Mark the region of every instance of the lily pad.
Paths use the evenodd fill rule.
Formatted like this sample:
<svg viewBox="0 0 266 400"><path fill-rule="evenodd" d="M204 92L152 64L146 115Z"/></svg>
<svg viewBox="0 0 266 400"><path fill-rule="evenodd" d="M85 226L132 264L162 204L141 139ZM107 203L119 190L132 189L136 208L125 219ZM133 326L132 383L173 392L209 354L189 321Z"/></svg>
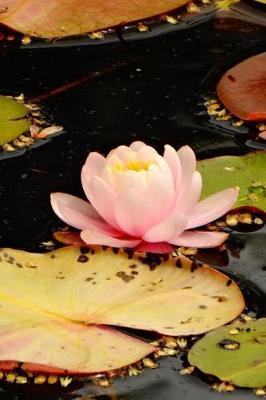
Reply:
<svg viewBox="0 0 266 400"><path fill-rule="evenodd" d="M237 285L226 276L206 265L199 267L184 257L171 257L166 260L162 257L140 254L134 256L121 250L117 253L110 249L102 249L73 246L64 248L44 254L33 254L18 250L4 249L1 252L0 272L1 276L0 287L0 361L15 361L39 365L38 371L47 371L47 367L64 370L71 374L86 374L116 369L134 362L154 351L153 346L108 327L108 325L148 330L170 335L187 335L206 332L230 321L240 314L244 306L243 296Z"/></svg>
<svg viewBox="0 0 266 400"><path fill-rule="evenodd" d="M266 98L265 94L266 90L266 52L265 52L249 58L238 64L226 72L222 77L217 86L217 93L220 100L232 114L244 120L255 121L266 120Z"/></svg>
<svg viewBox="0 0 266 400"><path fill-rule="evenodd" d="M0 95L0 145L7 143L15 139L23 133L28 130L31 124L31 119L28 117L29 111L26 106L13 99Z"/></svg>
<svg viewBox="0 0 266 400"><path fill-rule="evenodd" d="M151 2L150 0L142 0L141 2L129 0L115 0L107 2L103 0L47 0L44 2L33 0L1 0L0 5L7 6L6 10L0 14L0 22L15 30L34 37L49 38L64 37L74 35L80 35L89 32L96 31L148 18L171 11L187 3L190 0L155 0Z"/></svg>
<svg viewBox="0 0 266 400"><path fill-rule="evenodd" d="M217 329L209 333L195 344L190 351L188 357L190 363L198 368L205 373L214 375L223 381L230 382L240 387L258 388L266 385L266 319L261 319L242 323L237 323Z"/></svg>
<svg viewBox="0 0 266 400"><path fill-rule="evenodd" d="M238 186L240 187L239 195L238 199L233 208L236 208L242 206L251 206L259 208L266 211L266 152L253 152L243 156L222 156L200 161L197 164L198 171L202 174L203 180L203 184L202 199L214 193L229 187Z"/></svg>

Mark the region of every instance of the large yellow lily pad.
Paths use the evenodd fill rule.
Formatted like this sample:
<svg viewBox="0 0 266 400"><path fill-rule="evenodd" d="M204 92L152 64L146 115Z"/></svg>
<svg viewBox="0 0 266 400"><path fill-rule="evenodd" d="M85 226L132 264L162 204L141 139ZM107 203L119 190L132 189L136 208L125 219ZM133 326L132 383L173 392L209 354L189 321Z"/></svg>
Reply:
<svg viewBox="0 0 266 400"><path fill-rule="evenodd" d="M4 249L0 252L0 306L0 361L15 361L37 364L52 368L60 368L71 373L88 373L112 370L132 363L155 350L151 345L107 327L109 325L148 330L170 335L188 335L206 332L230 321L240 314L244 306L244 301L238 286L226 276L208 266L198 267L185 257L171 257L163 262L163 257L128 254L121 250L117 253L110 249L92 249L72 246L44 254L33 254L18 250Z"/></svg>

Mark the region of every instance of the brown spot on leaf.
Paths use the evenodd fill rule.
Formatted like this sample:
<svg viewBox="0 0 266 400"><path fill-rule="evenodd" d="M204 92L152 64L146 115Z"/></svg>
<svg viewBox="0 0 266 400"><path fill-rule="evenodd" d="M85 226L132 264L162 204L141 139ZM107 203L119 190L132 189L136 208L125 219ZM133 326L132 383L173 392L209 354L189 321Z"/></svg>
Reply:
<svg viewBox="0 0 266 400"><path fill-rule="evenodd" d="M134 279L134 276L130 275L129 276L126 272L122 271L119 271L116 275L117 277L122 279L125 283L127 283Z"/></svg>
<svg viewBox="0 0 266 400"><path fill-rule="evenodd" d="M80 255L77 260L77 261L81 263L85 263L89 261L89 258L85 255Z"/></svg>
<svg viewBox="0 0 266 400"><path fill-rule="evenodd" d="M81 246L80 249L80 253L84 255L84 254L88 254L90 252L90 248L85 246Z"/></svg>

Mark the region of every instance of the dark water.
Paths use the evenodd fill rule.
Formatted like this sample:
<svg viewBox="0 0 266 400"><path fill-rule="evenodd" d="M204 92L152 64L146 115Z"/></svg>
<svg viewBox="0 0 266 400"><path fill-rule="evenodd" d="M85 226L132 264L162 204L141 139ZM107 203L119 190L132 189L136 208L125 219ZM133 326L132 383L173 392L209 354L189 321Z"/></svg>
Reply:
<svg viewBox="0 0 266 400"><path fill-rule="evenodd" d="M61 191L82 196L79 173L88 151L96 150L104 153L120 144L128 144L134 140L142 140L161 150L166 142L177 148L184 144L191 145L199 158L228 154L243 154L251 150L252 141L248 130L243 131L213 124L203 112L202 101L205 92L214 90L215 80L227 66L247 56L266 50L266 37L265 30L245 32L221 32L214 30L211 21L198 27L184 31L170 32L164 36L135 41L113 42L97 46L78 46L32 49L14 49L2 55L0 66L0 87L2 92L16 94L23 92L27 98L39 96L57 87L83 77L90 72L111 70L100 78L45 101L43 105L49 109L57 124L64 125L65 133L37 148L28 151L21 156L0 161L0 246L21 248L29 250L42 250L41 242L50 238L51 231L59 227L60 223L53 213L49 203L49 192ZM87 387L79 390L78 394L94 394L103 400L116 393L118 400L214 399L226 396L212 392L205 382L194 376L181 376L178 372L182 364L180 359L168 358L161 361L161 367L156 370L148 370L140 377L120 380L110 389ZM265 315L266 269L266 233L264 229L249 233L233 233L231 241L232 250L223 255L223 262L214 257L213 263L226 271L240 275L251 282L249 296L256 312ZM21 394L18 398L23 399L43 398L39 387L34 394L30 388L13 386L11 390ZM253 394L247 390L226 395L234 400L252 398ZM8 391L0 394L2 400L16 398L8 386ZM60 398L49 394L46 398ZM72 398L70 394L64 398Z"/></svg>

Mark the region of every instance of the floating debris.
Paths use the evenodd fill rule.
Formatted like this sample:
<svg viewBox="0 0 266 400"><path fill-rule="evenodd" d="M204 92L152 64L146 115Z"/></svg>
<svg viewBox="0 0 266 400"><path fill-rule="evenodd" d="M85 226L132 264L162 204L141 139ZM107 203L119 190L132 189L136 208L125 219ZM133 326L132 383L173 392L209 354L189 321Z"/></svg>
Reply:
<svg viewBox="0 0 266 400"><path fill-rule="evenodd" d="M5 143L0 146L4 152L15 152L19 150L27 148L34 144L36 141L46 139L50 136L59 133L63 130L63 126L51 125L47 122L46 122L44 113L40 106L36 104L30 103L25 103L24 94L22 93L18 96L5 96L11 99L15 100L19 103L23 104L29 111L27 118L31 119L31 124L28 130L27 130L10 142Z"/></svg>

